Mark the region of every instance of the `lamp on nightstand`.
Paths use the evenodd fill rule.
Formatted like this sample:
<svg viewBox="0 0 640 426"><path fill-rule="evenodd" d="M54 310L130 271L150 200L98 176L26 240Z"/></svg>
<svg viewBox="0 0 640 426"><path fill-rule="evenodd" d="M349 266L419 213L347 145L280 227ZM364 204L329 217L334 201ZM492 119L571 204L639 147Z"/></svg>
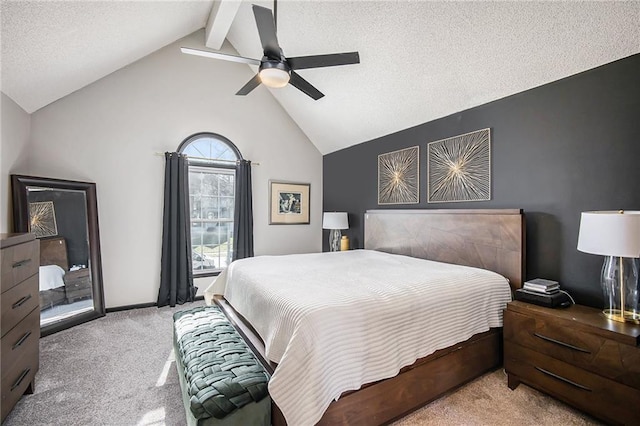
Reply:
<svg viewBox="0 0 640 426"><path fill-rule="evenodd" d="M601 284L605 301L604 316L616 321L640 323L640 291L638 279L639 271L640 245L640 211L624 211L605 211L583 212L581 218L577 249L583 252L605 256L601 277Z"/></svg>
<svg viewBox="0 0 640 426"><path fill-rule="evenodd" d="M348 216L346 212L325 212L323 215L323 229L330 229L329 242L330 251L340 251L341 230L349 228L348 223Z"/></svg>

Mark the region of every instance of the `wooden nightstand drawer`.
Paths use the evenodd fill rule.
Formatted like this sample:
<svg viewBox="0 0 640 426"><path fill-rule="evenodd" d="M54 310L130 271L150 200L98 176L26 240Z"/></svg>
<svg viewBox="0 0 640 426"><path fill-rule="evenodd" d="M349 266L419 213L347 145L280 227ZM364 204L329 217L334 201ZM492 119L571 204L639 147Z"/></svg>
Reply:
<svg viewBox="0 0 640 426"><path fill-rule="evenodd" d="M609 422L625 424L638 424L640 420L640 390L625 385L589 372L570 364L507 341L505 345L505 369L519 380L556 397L584 411L592 414Z"/></svg>
<svg viewBox="0 0 640 426"><path fill-rule="evenodd" d="M33 240L33 236L26 233L24 238L31 238L31 240L20 244L3 247L0 251L1 263L1 290L3 293L27 278L32 276L38 272L39 264L39 240Z"/></svg>
<svg viewBox="0 0 640 426"><path fill-rule="evenodd" d="M546 318L542 316L530 316L506 310L505 315L504 335L505 341L510 341L544 354L636 388L640 390L640 351L636 347L614 341L598 335L578 330L554 319Z"/></svg>
<svg viewBox="0 0 640 426"><path fill-rule="evenodd" d="M0 323L2 337L8 332L35 308L39 306L39 296L38 292L39 282L39 276L35 275L30 278L15 286L2 294Z"/></svg>
<svg viewBox="0 0 640 426"><path fill-rule="evenodd" d="M17 325L1 339L1 360L0 365L2 373L15 370L16 366L20 359L33 353L39 353L40 321L39 309L34 309L28 316Z"/></svg>

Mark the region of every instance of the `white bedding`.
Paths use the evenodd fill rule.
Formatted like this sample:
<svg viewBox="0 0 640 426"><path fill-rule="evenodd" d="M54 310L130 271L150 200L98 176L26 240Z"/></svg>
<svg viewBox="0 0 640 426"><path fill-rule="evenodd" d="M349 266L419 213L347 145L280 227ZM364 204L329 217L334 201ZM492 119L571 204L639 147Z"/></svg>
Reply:
<svg viewBox="0 0 640 426"><path fill-rule="evenodd" d="M43 291L52 289L60 287L65 285L63 278L66 272L60 266L56 265L48 265L44 266L39 266L39 291Z"/></svg>
<svg viewBox="0 0 640 426"><path fill-rule="evenodd" d="M503 277L490 271L365 250L353 250L344 252L275 256L263 256L235 261L217 279L216 286L225 285L224 295L228 302L253 325L265 343L267 357L278 365L269 383L269 392L290 425L313 425L318 421L332 400L336 399L345 391L358 389L364 384L397 375L400 369L435 351L466 340L473 335L502 325L502 311L511 297L508 281Z"/></svg>

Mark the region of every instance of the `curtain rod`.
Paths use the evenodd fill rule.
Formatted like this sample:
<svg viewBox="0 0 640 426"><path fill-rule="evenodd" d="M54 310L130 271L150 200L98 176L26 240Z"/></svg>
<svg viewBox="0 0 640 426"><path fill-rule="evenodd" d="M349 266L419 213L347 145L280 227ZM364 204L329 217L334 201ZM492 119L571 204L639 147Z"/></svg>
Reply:
<svg viewBox="0 0 640 426"><path fill-rule="evenodd" d="M201 160L205 160L210 162L223 163L232 163L237 164L238 160L235 161L233 160L215 159L215 160L208 158L204 157L200 157L185 155L188 159ZM166 153L162 152L155 152L155 155L164 157ZM260 163L256 162L251 162L252 165L260 165Z"/></svg>

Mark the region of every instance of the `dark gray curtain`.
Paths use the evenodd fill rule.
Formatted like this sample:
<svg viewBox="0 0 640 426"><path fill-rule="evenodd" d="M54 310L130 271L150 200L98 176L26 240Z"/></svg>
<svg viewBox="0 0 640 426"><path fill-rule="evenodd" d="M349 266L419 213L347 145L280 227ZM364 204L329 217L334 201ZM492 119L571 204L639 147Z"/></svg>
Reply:
<svg viewBox="0 0 640 426"><path fill-rule="evenodd" d="M193 284L192 261L189 204L188 165L186 156L176 153L167 153L165 155L165 174L161 272L161 279L157 305L160 307L168 305L172 307L176 305L194 301L197 289Z"/></svg>
<svg viewBox="0 0 640 426"><path fill-rule="evenodd" d="M235 260L254 256L253 233L252 191L251 186L251 162L246 160L240 160L237 167L236 174L236 192L235 197L234 220L233 260Z"/></svg>

